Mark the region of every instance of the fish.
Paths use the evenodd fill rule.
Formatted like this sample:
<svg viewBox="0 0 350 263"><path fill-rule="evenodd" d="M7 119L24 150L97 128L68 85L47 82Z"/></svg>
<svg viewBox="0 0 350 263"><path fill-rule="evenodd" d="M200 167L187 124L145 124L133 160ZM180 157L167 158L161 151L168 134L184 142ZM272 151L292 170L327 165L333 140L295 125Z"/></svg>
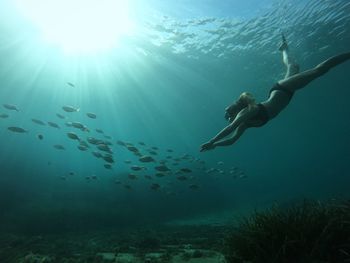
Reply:
<svg viewBox="0 0 350 263"><path fill-rule="evenodd" d="M158 150L158 147L154 147L156 146L150 148L154 149L152 150Z"/></svg>
<svg viewBox="0 0 350 263"><path fill-rule="evenodd" d="M188 179L186 176L182 175L181 175L176 178L180 181L184 181Z"/></svg>
<svg viewBox="0 0 350 263"><path fill-rule="evenodd" d="M94 151L91 153L97 158L102 158L102 154L100 152Z"/></svg>
<svg viewBox="0 0 350 263"><path fill-rule="evenodd" d="M112 151L109 147L108 145L104 144L98 144L97 147L99 150L104 151L110 153L112 153Z"/></svg>
<svg viewBox="0 0 350 263"><path fill-rule="evenodd" d="M64 124L68 127L72 127L72 122L67 122Z"/></svg>
<svg viewBox="0 0 350 263"><path fill-rule="evenodd" d="M149 153L153 155L157 155L158 153L154 151L149 151Z"/></svg>
<svg viewBox="0 0 350 263"><path fill-rule="evenodd" d="M92 175L91 178L95 180L97 179L97 176L96 175Z"/></svg>
<svg viewBox="0 0 350 263"><path fill-rule="evenodd" d="M110 146L114 145L109 141L103 141L103 144Z"/></svg>
<svg viewBox="0 0 350 263"><path fill-rule="evenodd" d="M63 106L62 109L66 112L70 112L68 113L74 112L78 112L81 110L78 108L76 108L72 106Z"/></svg>
<svg viewBox="0 0 350 263"><path fill-rule="evenodd" d="M92 137L88 137L87 140L90 144L96 145L104 143L103 142L103 141Z"/></svg>
<svg viewBox="0 0 350 263"><path fill-rule="evenodd" d="M88 148L89 148L89 146L85 141L81 140L80 141L79 143L81 143L79 144Z"/></svg>
<svg viewBox="0 0 350 263"><path fill-rule="evenodd" d="M107 162L110 163L114 163L114 160L112 156L105 156L101 157Z"/></svg>
<svg viewBox="0 0 350 263"><path fill-rule="evenodd" d="M86 113L87 116L92 119L96 119L97 117L97 115L93 113L89 112L90 113Z"/></svg>
<svg viewBox="0 0 350 263"><path fill-rule="evenodd" d="M118 185L122 184L123 183L119 180L115 180L114 183Z"/></svg>
<svg viewBox="0 0 350 263"><path fill-rule="evenodd" d="M133 174L129 174L128 177L129 179L134 180L138 179L137 175Z"/></svg>
<svg viewBox="0 0 350 263"><path fill-rule="evenodd" d="M67 82L68 85L72 87L76 87L75 86L73 83L69 82Z"/></svg>
<svg viewBox="0 0 350 263"><path fill-rule="evenodd" d="M66 176L60 176L61 181L62 180L66 180L67 179Z"/></svg>
<svg viewBox="0 0 350 263"><path fill-rule="evenodd" d="M32 121L33 122L39 125L45 126L46 124L42 121L38 119L31 119Z"/></svg>
<svg viewBox="0 0 350 263"><path fill-rule="evenodd" d="M90 176L86 176L85 178L86 180L90 180Z"/></svg>
<svg viewBox="0 0 350 263"><path fill-rule="evenodd" d="M145 143L143 142L139 142L139 145L144 146L145 146Z"/></svg>
<svg viewBox="0 0 350 263"><path fill-rule="evenodd" d="M132 146L127 146L127 149L132 152L139 152L139 151L136 147Z"/></svg>
<svg viewBox="0 0 350 263"><path fill-rule="evenodd" d="M142 155L139 159L140 162L154 162L155 160L154 161L153 157L145 155L143 157Z"/></svg>
<svg viewBox="0 0 350 263"><path fill-rule="evenodd" d="M8 127L8 130L12 132L19 133L26 133L29 131L27 130L26 130L20 127L16 127L14 126L12 127Z"/></svg>
<svg viewBox="0 0 350 263"><path fill-rule="evenodd" d="M61 119L65 119L65 116L62 115L58 113L56 113L56 116Z"/></svg>
<svg viewBox="0 0 350 263"><path fill-rule="evenodd" d="M144 169L145 168L136 165L132 165L134 166L131 166L131 169L135 171L139 171Z"/></svg>
<svg viewBox="0 0 350 263"><path fill-rule="evenodd" d="M54 128L60 129L59 125L53 122L48 121L50 122L48 122L49 126L50 126Z"/></svg>
<svg viewBox="0 0 350 263"><path fill-rule="evenodd" d="M73 122L71 123L72 127L79 129L83 131L89 131L89 129L83 124L79 122Z"/></svg>
<svg viewBox="0 0 350 263"><path fill-rule="evenodd" d="M190 173L193 171L191 169L187 168L182 168L179 170L186 173Z"/></svg>
<svg viewBox="0 0 350 263"><path fill-rule="evenodd" d="M161 166L157 166L154 168L158 171L164 172L169 171L171 170L165 165L159 165Z"/></svg>
<svg viewBox="0 0 350 263"><path fill-rule="evenodd" d="M243 173L241 173L238 175L240 179L246 178L248 176L246 174L242 172Z"/></svg>
<svg viewBox="0 0 350 263"><path fill-rule="evenodd" d="M152 177L149 175L145 175L145 177L144 175L145 179L152 180Z"/></svg>
<svg viewBox="0 0 350 263"><path fill-rule="evenodd" d="M8 116L10 115L6 114L2 113L4 114L0 114L0 118L4 119L10 117Z"/></svg>
<svg viewBox="0 0 350 263"><path fill-rule="evenodd" d="M221 161L220 161L216 163L219 165L223 165L225 163Z"/></svg>
<svg viewBox="0 0 350 263"><path fill-rule="evenodd" d="M110 164L104 164L104 167L107 169L112 169L112 165Z"/></svg>
<svg viewBox="0 0 350 263"><path fill-rule="evenodd" d="M103 134L104 133L103 130L99 129L95 129L96 132L99 133Z"/></svg>
<svg viewBox="0 0 350 263"><path fill-rule="evenodd" d="M39 140L43 140L43 135L42 134L38 134L37 137Z"/></svg>
<svg viewBox="0 0 350 263"><path fill-rule="evenodd" d="M104 138L111 140L112 138L112 136L106 135L104 135Z"/></svg>
<svg viewBox="0 0 350 263"><path fill-rule="evenodd" d="M131 190L133 188L129 185L127 184L123 186L128 190Z"/></svg>
<svg viewBox="0 0 350 263"><path fill-rule="evenodd" d="M3 104L3 107L9 110L13 110L18 112L19 110L17 106L12 104Z"/></svg>
<svg viewBox="0 0 350 263"><path fill-rule="evenodd" d="M129 164L132 162L129 160L125 160L124 163Z"/></svg>
<svg viewBox="0 0 350 263"><path fill-rule="evenodd" d="M121 146L125 146L126 144L122 141L118 140L117 142L116 140L116 144L120 145Z"/></svg>
<svg viewBox="0 0 350 263"><path fill-rule="evenodd" d="M78 145L77 148L82 151L87 151L88 149L86 146L82 145Z"/></svg>
<svg viewBox="0 0 350 263"><path fill-rule="evenodd" d="M160 178L165 176L165 174L163 173L159 173L161 172L157 173L156 172L155 176Z"/></svg>
<svg viewBox="0 0 350 263"><path fill-rule="evenodd" d="M69 171L69 175L75 175L75 174L72 170L70 173Z"/></svg>
<svg viewBox="0 0 350 263"><path fill-rule="evenodd" d="M76 134L72 132L68 132L67 135L70 139L77 140L79 141L80 139L77 134Z"/></svg>
<svg viewBox="0 0 350 263"><path fill-rule="evenodd" d="M58 150L65 150L65 147L63 145L57 144L58 145L54 145L53 147Z"/></svg>
<svg viewBox="0 0 350 263"><path fill-rule="evenodd" d="M160 185L156 183L154 183L149 187L153 190L157 190L160 189Z"/></svg>
<svg viewBox="0 0 350 263"><path fill-rule="evenodd" d="M171 149L167 149L167 152L172 153L174 151Z"/></svg>

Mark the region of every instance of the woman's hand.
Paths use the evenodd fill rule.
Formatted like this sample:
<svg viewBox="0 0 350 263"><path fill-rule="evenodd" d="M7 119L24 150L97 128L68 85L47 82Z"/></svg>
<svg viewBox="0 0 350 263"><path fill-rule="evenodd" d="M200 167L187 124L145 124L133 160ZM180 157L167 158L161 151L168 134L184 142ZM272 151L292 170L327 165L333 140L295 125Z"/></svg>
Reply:
<svg viewBox="0 0 350 263"><path fill-rule="evenodd" d="M201 146L200 152L209 151L207 150L212 150L216 147L214 143L210 142L208 142L206 143L201 145Z"/></svg>

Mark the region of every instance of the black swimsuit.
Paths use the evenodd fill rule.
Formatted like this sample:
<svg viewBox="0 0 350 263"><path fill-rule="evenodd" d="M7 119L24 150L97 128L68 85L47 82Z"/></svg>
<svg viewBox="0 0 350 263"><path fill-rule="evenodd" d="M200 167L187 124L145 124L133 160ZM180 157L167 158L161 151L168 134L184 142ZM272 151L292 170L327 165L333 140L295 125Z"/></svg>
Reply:
<svg viewBox="0 0 350 263"><path fill-rule="evenodd" d="M268 122L270 118L268 112L266 108L263 104L259 103L257 104L258 108L258 111L256 115L250 119L248 123L248 127L260 127L264 125ZM289 96L289 101L293 96L294 94L295 93L287 89L280 85L280 84L277 83L270 89L269 96L271 96L272 91L279 90L283 92Z"/></svg>
<svg viewBox="0 0 350 263"><path fill-rule="evenodd" d="M289 100L291 100L292 96L293 98L294 92L287 89L281 85L277 83L270 89L269 94L270 97L271 95L271 93L276 90L282 91L283 92L289 96Z"/></svg>
<svg viewBox="0 0 350 263"><path fill-rule="evenodd" d="M266 124L269 120L269 116L267 111L264 105L260 103L257 104L258 108L258 111L256 115L249 119L248 123L248 127L260 127Z"/></svg>

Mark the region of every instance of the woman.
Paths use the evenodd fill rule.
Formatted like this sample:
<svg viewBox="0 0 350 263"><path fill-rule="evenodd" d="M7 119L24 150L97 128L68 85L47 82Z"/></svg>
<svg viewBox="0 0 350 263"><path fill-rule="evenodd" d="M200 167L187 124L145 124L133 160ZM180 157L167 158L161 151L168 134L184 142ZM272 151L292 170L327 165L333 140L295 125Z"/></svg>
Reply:
<svg viewBox="0 0 350 263"><path fill-rule="evenodd" d="M277 82L270 91L268 99L260 103L256 103L252 94L245 92L241 94L236 102L230 106L226 108L225 118L229 120L230 124L208 142L202 145L200 150L201 152L211 150L218 146L226 146L231 145L237 141L247 128L254 127L260 127L264 125L270 120L277 116L289 103L293 96L295 91L305 87L308 84L315 79L323 75L332 68L350 59L350 52L341 54L330 58L315 67L315 68L299 73L299 66L290 59L288 52L288 46L284 36L282 34L282 43L280 50L283 56L283 61L287 68L287 72L285 78ZM225 137L234 132L233 136L226 138Z"/></svg>

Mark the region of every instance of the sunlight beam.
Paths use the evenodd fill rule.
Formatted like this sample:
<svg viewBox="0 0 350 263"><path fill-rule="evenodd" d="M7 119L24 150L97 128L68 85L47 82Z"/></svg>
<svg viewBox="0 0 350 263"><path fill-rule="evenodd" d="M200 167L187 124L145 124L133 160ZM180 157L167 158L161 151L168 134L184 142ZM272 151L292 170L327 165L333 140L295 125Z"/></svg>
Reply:
<svg viewBox="0 0 350 263"><path fill-rule="evenodd" d="M131 33L133 26L129 16L129 5L127 0L16 0L17 6L22 13L33 22L40 32L43 39L49 43L59 46L64 52L73 53L95 53L113 48L117 43L121 36Z"/></svg>

